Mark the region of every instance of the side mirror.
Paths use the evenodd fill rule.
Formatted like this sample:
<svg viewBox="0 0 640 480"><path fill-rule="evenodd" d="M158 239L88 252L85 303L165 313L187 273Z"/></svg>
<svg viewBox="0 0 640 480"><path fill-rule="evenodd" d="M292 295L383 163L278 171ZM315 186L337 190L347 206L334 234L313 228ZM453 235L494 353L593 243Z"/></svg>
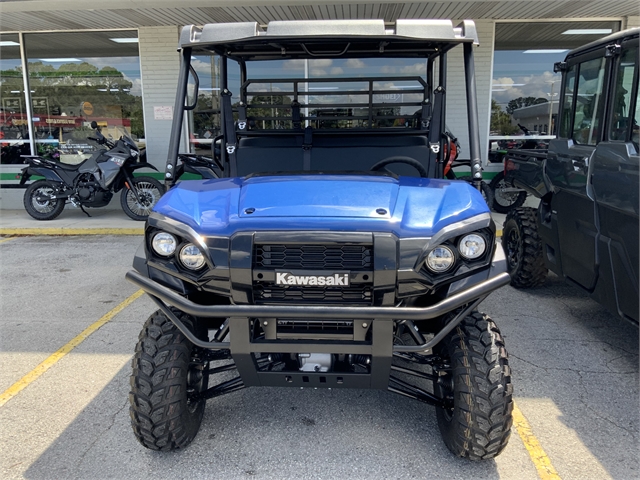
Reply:
<svg viewBox="0 0 640 480"><path fill-rule="evenodd" d="M212 144L212 157L215 162L222 172L224 169L221 160L221 155L222 141L224 137L223 135L218 135L213 139Z"/></svg>
<svg viewBox="0 0 640 480"><path fill-rule="evenodd" d="M189 75L189 79L187 87L187 96L186 101L187 105L185 105L184 110L194 110L197 105L199 89L199 78L193 66L190 66Z"/></svg>
<svg viewBox="0 0 640 480"><path fill-rule="evenodd" d="M96 121L95 120L91 122L91 128L93 129L97 129L98 127L98 125Z"/></svg>

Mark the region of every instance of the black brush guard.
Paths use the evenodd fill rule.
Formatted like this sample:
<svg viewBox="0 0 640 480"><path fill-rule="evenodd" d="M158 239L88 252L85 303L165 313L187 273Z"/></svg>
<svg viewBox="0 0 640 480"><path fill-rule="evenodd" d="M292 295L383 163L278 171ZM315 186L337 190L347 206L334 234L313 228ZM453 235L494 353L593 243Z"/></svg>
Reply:
<svg viewBox="0 0 640 480"><path fill-rule="evenodd" d="M206 391L192 394L191 399L213 398L249 386L266 386L383 389L433 405L446 406L443 400L419 387L392 375L393 372L433 381L434 375L420 371L392 365L393 356L416 363L430 365L435 372L448 368L437 356L431 354L431 349L459 324L461 320L493 291L510 283L508 273L500 273L489 279L452 295L436 304L425 308L251 305L222 305L208 306L197 304L135 271L128 271L126 278L146 292L161 310L194 345L204 350L203 356L207 361L230 359L235 363L210 369L208 375L237 369L239 376L212 387ZM251 319L267 322L282 318L336 319L351 318L356 329L356 319L361 327L371 328L371 341L281 340L252 340ZM292 353L321 353L370 356L369 373L339 372L316 373L289 371L273 371L264 368L264 357L255 360L255 354L272 355ZM169 306L196 317L223 318L228 319L216 333L212 342L199 339L178 319ZM413 325L414 321L434 319L457 310L456 315L430 340L426 341ZM404 323L417 345L394 345L394 322ZM230 332L230 342L222 341Z"/></svg>

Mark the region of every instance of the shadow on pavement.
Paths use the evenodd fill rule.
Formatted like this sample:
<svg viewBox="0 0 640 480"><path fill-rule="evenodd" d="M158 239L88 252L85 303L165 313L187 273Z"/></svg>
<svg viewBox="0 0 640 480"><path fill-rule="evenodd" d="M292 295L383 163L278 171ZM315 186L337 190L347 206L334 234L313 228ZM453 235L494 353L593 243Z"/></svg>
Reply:
<svg viewBox="0 0 640 480"><path fill-rule="evenodd" d="M321 478L470 478L499 479L495 461L475 463L453 457L441 441L432 407L385 392L352 390L303 390L268 388L251 388L209 401L201 430L192 444L182 452L161 453L146 450L135 440L129 424L127 397L129 366L121 369L114 378L27 470L24 477L30 479L61 478Z"/></svg>
<svg viewBox="0 0 640 480"><path fill-rule="evenodd" d="M544 286L529 290L519 290L509 287L492 294L482 308L493 316L505 336L512 366L515 396L537 435L561 476L580 478L586 463L580 452L592 457L593 467L590 478L602 478L608 474L614 478L634 478L638 476L639 402L638 327L612 314L577 288L567 284L556 276L550 276ZM556 418L564 426L555 430L552 423Z"/></svg>

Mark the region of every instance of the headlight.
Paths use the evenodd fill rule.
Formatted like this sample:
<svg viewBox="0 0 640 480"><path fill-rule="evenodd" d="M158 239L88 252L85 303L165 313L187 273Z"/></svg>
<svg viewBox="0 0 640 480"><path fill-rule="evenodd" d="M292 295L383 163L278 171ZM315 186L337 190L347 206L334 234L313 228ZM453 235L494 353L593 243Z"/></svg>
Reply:
<svg viewBox="0 0 640 480"><path fill-rule="evenodd" d="M451 249L445 246L437 246L429 253L425 263L430 270L436 273L440 273L449 269L455 263L455 257Z"/></svg>
<svg viewBox="0 0 640 480"><path fill-rule="evenodd" d="M198 248L192 244L186 244L181 250L179 254L179 258L181 263L187 268L193 270L197 270L203 267L205 263L205 258Z"/></svg>
<svg viewBox="0 0 640 480"><path fill-rule="evenodd" d="M161 232L156 234L153 238L152 243L153 250L159 255L164 256L168 256L172 255L175 251L177 246L177 242L176 238L172 235L165 232Z"/></svg>
<svg viewBox="0 0 640 480"><path fill-rule="evenodd" d="M472 233L463 237L460 241L458 248L461 255L467 259L471 260L476 259L483 255L486 249L486 242L484 238L480 235Z"/></svg>

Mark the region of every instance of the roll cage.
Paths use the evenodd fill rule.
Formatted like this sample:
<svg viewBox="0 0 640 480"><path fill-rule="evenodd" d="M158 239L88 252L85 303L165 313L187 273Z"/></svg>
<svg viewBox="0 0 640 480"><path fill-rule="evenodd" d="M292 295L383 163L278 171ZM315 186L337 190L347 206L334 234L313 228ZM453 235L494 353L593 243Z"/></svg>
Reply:
<svg viewBox="0 0 640 480"><path fill-rule="evenodd" d="M450 20L398 20L393 24L386 24L381 20L330 20L326 21L272 21L264 28L253 22L203 25L202 29L193 25L184 27L180 36L181 63L165 175L166 187L172 187L178 179L175 173L185 111L196 108L198 77L190 62L194 55L220 55L221 137L220 153L224 176L238 176L237 155L242 137L299 135L304 149L314 127L323 126L322 132L340 135L357 133L358 137L411 135L424 137L428 150L429 177L443 178L445 151L445 125L448 51L458 46L463 46L471 169L476 186L480 187L481 175L480 147L473 47L479 43L474 21L466 20L455 28ZM308 113L319 106L327 107L327 103L312 103L301 85L336 81L336 78L277 78L278 84L286 84L288 89L278 92L279 98L292 98L291 104L274 103L258 105L263 108L285 108L291 115L285 129L251 129L256 107L250 100L258 94L250 88L269 79L251 79L247 77L247 62L270 60L381 58L420 58L426 60L425 76L405 77L383 76L355 78L339 78L339 82L351 85L339 92L330 92L334 99L357 95L361 100L357 102L335 101L331 109L313 116ZM415 113L409 117L384 109L390 105L376 102L376 96L390 93L380 83L399 80L414 82L408 91L421 101L395 102L394 106L415 107ZM233 106L228 85L228 60L238 62L240 72L240 101ZM196 95L192 104L188 104L187 93L190 75L195 81ZM393 121L405 121L408 128L401 130L385 127ZM330 127L346 121L356 125L348 131ZM276 122L274 116L261 115L260 120ZM310 165L306 152L304 166ZM323 94L315 91L313 98Z"/></svg>

